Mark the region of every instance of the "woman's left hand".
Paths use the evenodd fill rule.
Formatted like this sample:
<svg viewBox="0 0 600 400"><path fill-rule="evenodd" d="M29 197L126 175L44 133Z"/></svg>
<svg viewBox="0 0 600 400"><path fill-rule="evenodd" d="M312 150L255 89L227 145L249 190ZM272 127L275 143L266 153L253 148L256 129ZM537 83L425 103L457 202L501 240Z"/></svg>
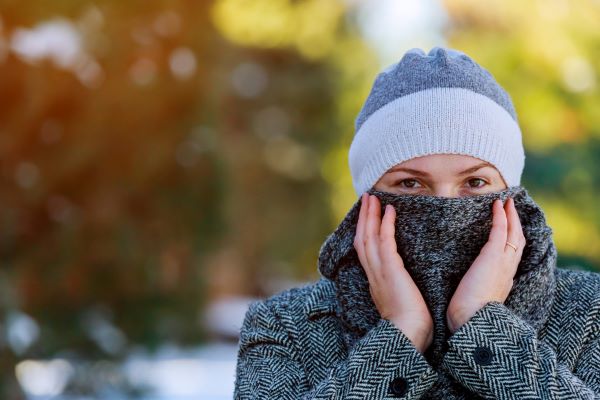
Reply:
<svg viewBox="0 0 600 400"><path fill-rule="evenodd" d="M471 318L478 310L491 301L504 302L508 296L514 283L513 279L520 261L526 242L518 215L512 198L508 198L503 208L502 200L496 199L493 204L493 213L492 226L488 240L471 266L460 282L451 300L447 310L447 322L449 329L453 333ZM517 251L507 244L507 241L517 246Z"/></svg>

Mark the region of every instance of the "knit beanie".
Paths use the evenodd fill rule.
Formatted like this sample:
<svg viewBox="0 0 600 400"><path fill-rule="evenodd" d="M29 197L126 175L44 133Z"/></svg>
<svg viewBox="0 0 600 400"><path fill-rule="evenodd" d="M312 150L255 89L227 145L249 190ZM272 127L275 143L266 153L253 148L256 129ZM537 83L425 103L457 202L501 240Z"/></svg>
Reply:
<svg viewBox="0 0 600 400"><path fill-rule="evenodd" d="M355 134L349 150L349 163L354 189L359 196L370 188L394 165L416 157L432 154L461 154L475 157L494 165L509 187L519 185L525 158L520 129L515 109L508 93L499 85L491 74L463 52L443 47L433 47L428 54L418 48L408 49L399 62L392 64L377 75L370 92L355 121Z"/></svg>

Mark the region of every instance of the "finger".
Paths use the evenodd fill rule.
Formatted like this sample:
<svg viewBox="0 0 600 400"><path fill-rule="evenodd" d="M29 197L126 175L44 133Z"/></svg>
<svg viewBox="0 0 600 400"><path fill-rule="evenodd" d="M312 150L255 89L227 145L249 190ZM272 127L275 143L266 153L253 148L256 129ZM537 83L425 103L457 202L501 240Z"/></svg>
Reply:
<svg viewBox="0 0 600 400"><path fill-rule="evenodd" d="M355 245L359 244L362 246L365 233L365 223L367 219L367 211L369 208L369 196L366 192L362 194L360 202L360 209L358 213L358 221L356 224L356 233L354 236L355 239L359 239L354 241Z"/></svg>
<svg viewBox="0 0 600 400"><path fill-rule="evenodd" d="M380 210L379 199L375 196L369 194L369 206L367 214L367 218L364 235L364 240L366 259L371 267L376 266L380 264L378 249L379 233L381 220L380 215Z"/></svg>
<svg viewBox="0 0 600 400"><path fill-rule="evenodd" d="M507 240L518 247L516 251L511 247L507 245L505 250L519 256L521 255L525 244L525 239L517 210L516 210L513 198L509 198L505 207L507 218L508 225L507 234Z"/></svg>
<svg viewBox="0 0 600 400"><path fill-rule="evenodd" d="M361 204L358 219L356 231L354 241L354 248L355 248L360 262L367 275L368 279L370 276L370 272L366 258L365 251L364 238L364 234L365 224L367 217L367 213L369 204L368 199L368 195L365 191L361 197Z"/></svg>
<svg viewBox="0 0 600 400"><path fill-rule="evenodd" d="M507 237L507 218L501 200L498 199L493 202L493 212L492 227L490 233L488 242L495 248L500 249L498 250L503 251L506 243Z"/></svg>
<svg viewBox="0 0 600 400"><path fill-rule="evenodd" d="M394 231L395 209L389 204L385 206L385 211L380 229L380 238L393 237Z"/></svg>
<svg viewBox="0 0 600 400"><path fill-rule="evenodd" d="M379 255L384 266L387 267L392 267L393 271L390 272L393 274L398 270L398 266L404 267L404 261L398 252L398 246L396 243L395 231L396 211L393 206L388 204L386 207L386 212L381 223L380 244L379 248L380 252ZM387 271L381 271L384 273ZM404 268L399 269L404 270Z"/></svg>
<svg viewBox="0 0 600 400"><path fill-rule="evenodd" d="M390 205L386 205L385 211L380 230L380 258L385 264L390 263L393 259L398 257L396 240L395 239L395 225L394 225L396 213L394 207Z"/></svg>

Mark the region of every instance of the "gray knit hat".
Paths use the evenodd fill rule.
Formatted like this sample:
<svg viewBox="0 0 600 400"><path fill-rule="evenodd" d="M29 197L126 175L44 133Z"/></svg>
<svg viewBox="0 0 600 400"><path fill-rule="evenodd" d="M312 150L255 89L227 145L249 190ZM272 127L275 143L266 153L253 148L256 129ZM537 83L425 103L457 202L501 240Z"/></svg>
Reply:
<svg viewBox="0 0 600 400"><path fill-rule="evenodd" d="M349 162L354 188L358 196L373 186L388 169L401 162L424 155L445 153L470 155L488 162L496 167L509 187L519 185L525 159L521 133L515 109L508 93L499 85L491 74L461 51L440 47L433 47L427 55L420 48L414 48L406 52L400 61L389 66L377 75L369 95L355 121L355 133L349 152Z"/></svg>

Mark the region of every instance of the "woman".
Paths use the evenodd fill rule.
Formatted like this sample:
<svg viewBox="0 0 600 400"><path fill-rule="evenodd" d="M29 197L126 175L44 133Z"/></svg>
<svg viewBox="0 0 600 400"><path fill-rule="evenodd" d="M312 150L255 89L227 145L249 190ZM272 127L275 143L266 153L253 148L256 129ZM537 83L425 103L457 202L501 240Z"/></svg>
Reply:
<svg viewBox="0 0 600 400"><path fill-rule="evenodd" d="M556 249L542 211L520 184L525 157L517 118L511 99L489 73L461 51L436 47L426 54L420 49L409 50L399 62L378 74L371 91L356 120L356 133L349 153L350 169L358 199L336 230L323 242L318 259L320 281L285 291L250 305L241 330L234 392L235 399L461 399L486 398L509 399L600 399L600 273L556 268Z"/></svg>

